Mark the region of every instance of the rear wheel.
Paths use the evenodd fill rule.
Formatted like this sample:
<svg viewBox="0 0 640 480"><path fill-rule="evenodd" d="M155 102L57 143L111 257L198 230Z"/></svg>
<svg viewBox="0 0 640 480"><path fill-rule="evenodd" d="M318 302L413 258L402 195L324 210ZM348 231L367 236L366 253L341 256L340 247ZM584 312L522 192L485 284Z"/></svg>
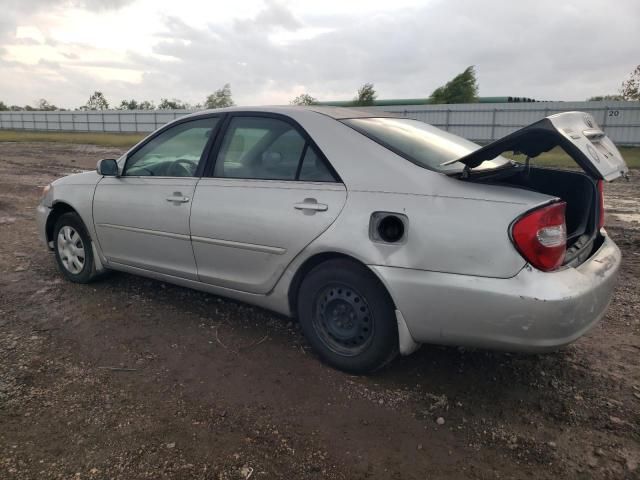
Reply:
<svg viewBox="0 0 640 480"><path fill-rule="evenodd" d="M398 336L394 305L386 290L376 277L366 267L347 259L336 259L322 263L307 274L301 285L298 297L298 313L302 329L307 339L314 349L325 362L334 367L352 373L367 373L380 368L393 359L398 351Z"/></svg>
<svg viewBox="0 0 640 480"><path fill-rule="evenodd" d="M81 219L76 213L70 212L60 216L55 225L53 234L55 257L60 270L67 279L73 282L80 283L87 283L94 279L97 275L95 269L91 240Z"/></svg>

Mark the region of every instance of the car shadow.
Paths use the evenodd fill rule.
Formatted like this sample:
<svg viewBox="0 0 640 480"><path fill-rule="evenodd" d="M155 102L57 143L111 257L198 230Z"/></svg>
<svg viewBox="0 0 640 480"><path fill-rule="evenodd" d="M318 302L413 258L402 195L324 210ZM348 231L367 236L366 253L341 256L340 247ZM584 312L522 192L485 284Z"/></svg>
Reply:
<svg viewBox="0 0 640 480"><path fill-rule="evenodd" d="M595 385L599 388L607 388L602 379L589 372L588 360L572 345L552 353L538 354L510 353L485 350L433 345L423 345L418 351L406 357L399 356L381 370L368 375L356 376L345 374L343 378L371 390L377 391L383 396L395 392L406 392L406 397L413 400L417 415L435 415L455 411L462 416L485 415L491 417L509 415L529 416L533 412L540 412L561 422L572 422L576 396L589 396ZM293 344L304 346L305 353L314 355L316 362L321 361L310 349L295 320L240 302L142 277L116 272L100 283L110 289L128 291L150 299L162 309L179 304L181 312L201 319L214 305L219 316L229 328L237 328L239 334L255 337L263 336L266 330L275 348L288 348ZM328 381L339 381L342 374L325 366ZM445 402L433 409L435 397L447 398Z"/></svg>
<svg viewBox="0 0 640 480"><path fill-rule="evenodd" d="M474 418L483 423L513 422L535 423L548 420L567 425L580 421L590 422L602 400L603 391L617 388L612 383L589 369L589 360L583 355L585 351L569 346L555 352L540 354L510 353L431 345L423 345L421 349L408 357L399 357L389 365L366 380L387 390L408 392L414 406L416 416L436 417L444 414L463 423Z"/></svg>

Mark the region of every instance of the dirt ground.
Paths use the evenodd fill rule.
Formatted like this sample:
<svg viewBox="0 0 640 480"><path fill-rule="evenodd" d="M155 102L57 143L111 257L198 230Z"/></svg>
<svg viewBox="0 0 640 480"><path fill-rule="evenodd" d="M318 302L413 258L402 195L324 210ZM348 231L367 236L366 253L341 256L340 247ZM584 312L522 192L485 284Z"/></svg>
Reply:
<svg viewBox="0 0 640 480"><path fill-rule="evenodd" d="M585 337L558 353L536 356L425 346L413 356L398 359L382 372L368 377L353 377L323 366L309 349L295 322L265 311L209 295L125 274L113 274L92 285L75 285L61 279L51 254L37 240L33 214L43 185L62 175L94 167L96 159L118 155L118 150L90 146L0 143L0 479L248 479L337 479L640 478L640 172L607 187L608 229L625 254L617 292L605 320Z"/></svg>

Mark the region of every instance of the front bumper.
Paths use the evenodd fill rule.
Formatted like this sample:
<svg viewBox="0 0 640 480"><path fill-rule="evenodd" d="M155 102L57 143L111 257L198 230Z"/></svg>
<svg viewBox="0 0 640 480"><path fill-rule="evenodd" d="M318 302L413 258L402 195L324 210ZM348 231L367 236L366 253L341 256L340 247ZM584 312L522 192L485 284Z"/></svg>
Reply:
<svg viewBox="0 0 640 480"><path fill-rule="evenodd" d="M577 268L567 268L554 272L542 272L528 266L510 279L501 279L451 274L382 266L371 266L387 287L405 321L412 338L417 342L459 345L518 351L546 351L568 344L583 335L599 321L606 311L612 296L621 260L621 251L607 235L597 252Z"/></svg>
<svg viewBox="0 0 640 480"><path fill-rule="evenodd" d="M48 241L46 231L46 226L48 217L51 212L51 208L47 207L41 203L36 207L36 223L38 234L39 239L48 246Z"/></svg>

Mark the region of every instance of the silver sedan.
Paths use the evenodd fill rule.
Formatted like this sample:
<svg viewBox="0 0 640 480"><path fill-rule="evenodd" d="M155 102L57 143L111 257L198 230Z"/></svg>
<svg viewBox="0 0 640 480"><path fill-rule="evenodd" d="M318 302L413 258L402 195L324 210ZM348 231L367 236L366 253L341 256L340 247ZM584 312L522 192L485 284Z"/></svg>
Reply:
<svg viewBox="0 0 640 480"><path fill-rule="evenodd" d="M375 371L399 354L408 355L424 342L525 351L544 351L567 344L585 333L602 317L611 298L621 258L619 250L603 228L602 182L626 174L627 168L617 149L586 113L572 112L550 116L483 147L416 120L386 115L378 111L311 107L275 107L271 108L235 108L207 111L183 117L159 129L118 159L100 160L96 171L70 175L47 185L36 214L41 239L52 249L62 274L72 282L88 283L108 269L128 272L248 302L298 319L306 337L321 359L334 367L356 373ZM555 147L563 148L582 170L564 171L534 166L528 160ZM519 164L500 155L512 151L524 154L527 160Z"/></svg>

